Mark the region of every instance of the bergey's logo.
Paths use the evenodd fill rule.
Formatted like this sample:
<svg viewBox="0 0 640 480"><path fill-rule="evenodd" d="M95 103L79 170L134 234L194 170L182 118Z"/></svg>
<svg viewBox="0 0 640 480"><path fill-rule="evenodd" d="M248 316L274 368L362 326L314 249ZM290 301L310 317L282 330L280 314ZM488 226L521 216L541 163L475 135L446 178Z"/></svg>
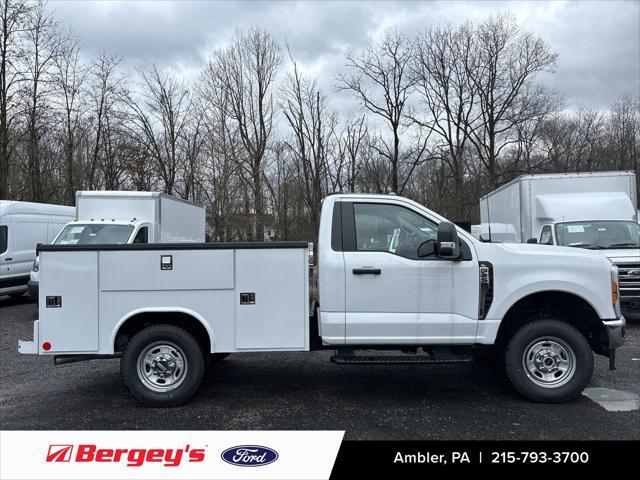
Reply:
<svg viewBox="0 0 640 480"><path fill-rule="evenodd" d="M49 449L46 458L46 462L70 462L71 456L73 449L73 445L49 445Z"/></svg>
<svg viewBox="0 0 640 480"><path fill-rule="evenodd" d="M166 467L178 467L184 462L203 462L205 458L205 448L191 448L190 444L182 448L100 448L94 444L83 444L73 445L51 444L46 457L46 463L59 462L88 463L121 463L129 467L140 467L147 463L159 463Z"/></svg>
<svg viewBox="0 0 640 480"><path fill-rule="evenodd" d="M223 451L220 457L227 463L238 466L253 467L266 465L275 462L279 456L275 450L267 447L256 445L242 445L229 448Z"/></svg>

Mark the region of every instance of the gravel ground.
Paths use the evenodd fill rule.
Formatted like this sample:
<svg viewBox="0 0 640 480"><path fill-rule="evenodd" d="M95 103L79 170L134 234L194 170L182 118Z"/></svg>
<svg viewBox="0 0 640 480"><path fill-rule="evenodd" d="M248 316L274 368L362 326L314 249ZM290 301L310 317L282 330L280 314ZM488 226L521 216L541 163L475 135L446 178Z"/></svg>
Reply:
<svg viewBox="0 0 640 480"><path fill-rule="evenodd" d="M295 353L249 353L232 355L210 372L198 394L187 405L172 409L145 408L130 397L120 382L118 360L97 360L54 367L51 358L17 354L17 339L30 336L37 309L25 299L15 300L0 296L0 422L3 429L345 429L347 439L640 439L640 411L611 412L583 396L571 403L556 405L533 404L518 396L500 371L482 364L439 366L340 366L328 362L332 352ZM629 324L626 345L618 351L618 370L609 372L607 358L597 356L591 387L604 387L640 395L640 322Z"/></svg>

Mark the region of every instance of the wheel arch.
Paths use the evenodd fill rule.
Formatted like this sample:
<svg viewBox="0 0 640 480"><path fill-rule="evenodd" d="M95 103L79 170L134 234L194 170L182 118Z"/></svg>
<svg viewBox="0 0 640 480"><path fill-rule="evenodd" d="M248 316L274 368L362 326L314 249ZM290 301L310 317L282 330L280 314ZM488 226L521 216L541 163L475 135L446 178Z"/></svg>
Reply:
<svg viewBox="0 0 640 480"><path fill-rule="evenodd" d="M606 328L602 322L595 307L585 298L575 293L561 290L547 290L528 294L516 301L507 311L501 321L496 337L495 345L502 348L516 330L530 321L557 317L578 329L585 337L594 351L599 354L608 355L608 344Z"/></svg>
<svg viewBox="0 0 640 480"><path fill-rule="evenodd" d="M214 338L210 324L198 312L182 307L164 307L150 308L146 307L133 310L119 320L113 330L110 342L115 352L121 352L131 336L149 325L162 323L174 325L184 329L195 336L202 346L204 351L208 353L213 352Z"/></svg>

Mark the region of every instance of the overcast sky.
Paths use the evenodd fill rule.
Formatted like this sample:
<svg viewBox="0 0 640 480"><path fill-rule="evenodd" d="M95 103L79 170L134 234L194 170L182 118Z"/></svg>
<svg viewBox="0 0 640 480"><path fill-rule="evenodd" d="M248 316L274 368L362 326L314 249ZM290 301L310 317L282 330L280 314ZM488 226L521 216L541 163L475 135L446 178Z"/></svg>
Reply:
<svg viewBox="0 0 640 480"><path fill-rule="evenodd" d="M188 76L194 76L214 49L229 42L235 30L257 25L267 30L282 44L288 42L295 57L305 70L317 76L325 89L331 89L337 72L344 66L344 49L361 47L386 29L393 28L410 34L431 25L446 23L457 24L467 19L478 21L492 14L508 11L513 13L524 29L537 33L550 43L559 56L559 71L540 80L564 93L569 108L587 105L605 108L622 94L640 95L640 1L498 2L481 1L405 2L308 2L120 1L70 1L52 0L49 5L61 21L79 35L85 55L95 55L103 51L123 55L125 68L153 62L164 68L171 68Z"/></svg>

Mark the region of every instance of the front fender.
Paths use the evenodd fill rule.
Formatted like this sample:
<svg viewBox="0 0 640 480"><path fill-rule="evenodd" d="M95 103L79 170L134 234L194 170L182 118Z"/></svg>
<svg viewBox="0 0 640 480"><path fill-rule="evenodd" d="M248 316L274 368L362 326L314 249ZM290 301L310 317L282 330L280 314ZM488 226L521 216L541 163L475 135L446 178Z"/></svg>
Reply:
<svg viewBox="0 0 640 480"><path fill-rule="evenodd" d="M520 300L532 294L550 291L557 291L572 294L586 301L594 310L601 319L608 319L616 317L611 298L610 275L593 274L589 275L584 271L567 269L562 271L542 269L537 271L525 272L514 272L501 278L499 268L495 268L496 272L494 295L494 300L487 316L489 320L502 320L510 308Z"/></svg>

